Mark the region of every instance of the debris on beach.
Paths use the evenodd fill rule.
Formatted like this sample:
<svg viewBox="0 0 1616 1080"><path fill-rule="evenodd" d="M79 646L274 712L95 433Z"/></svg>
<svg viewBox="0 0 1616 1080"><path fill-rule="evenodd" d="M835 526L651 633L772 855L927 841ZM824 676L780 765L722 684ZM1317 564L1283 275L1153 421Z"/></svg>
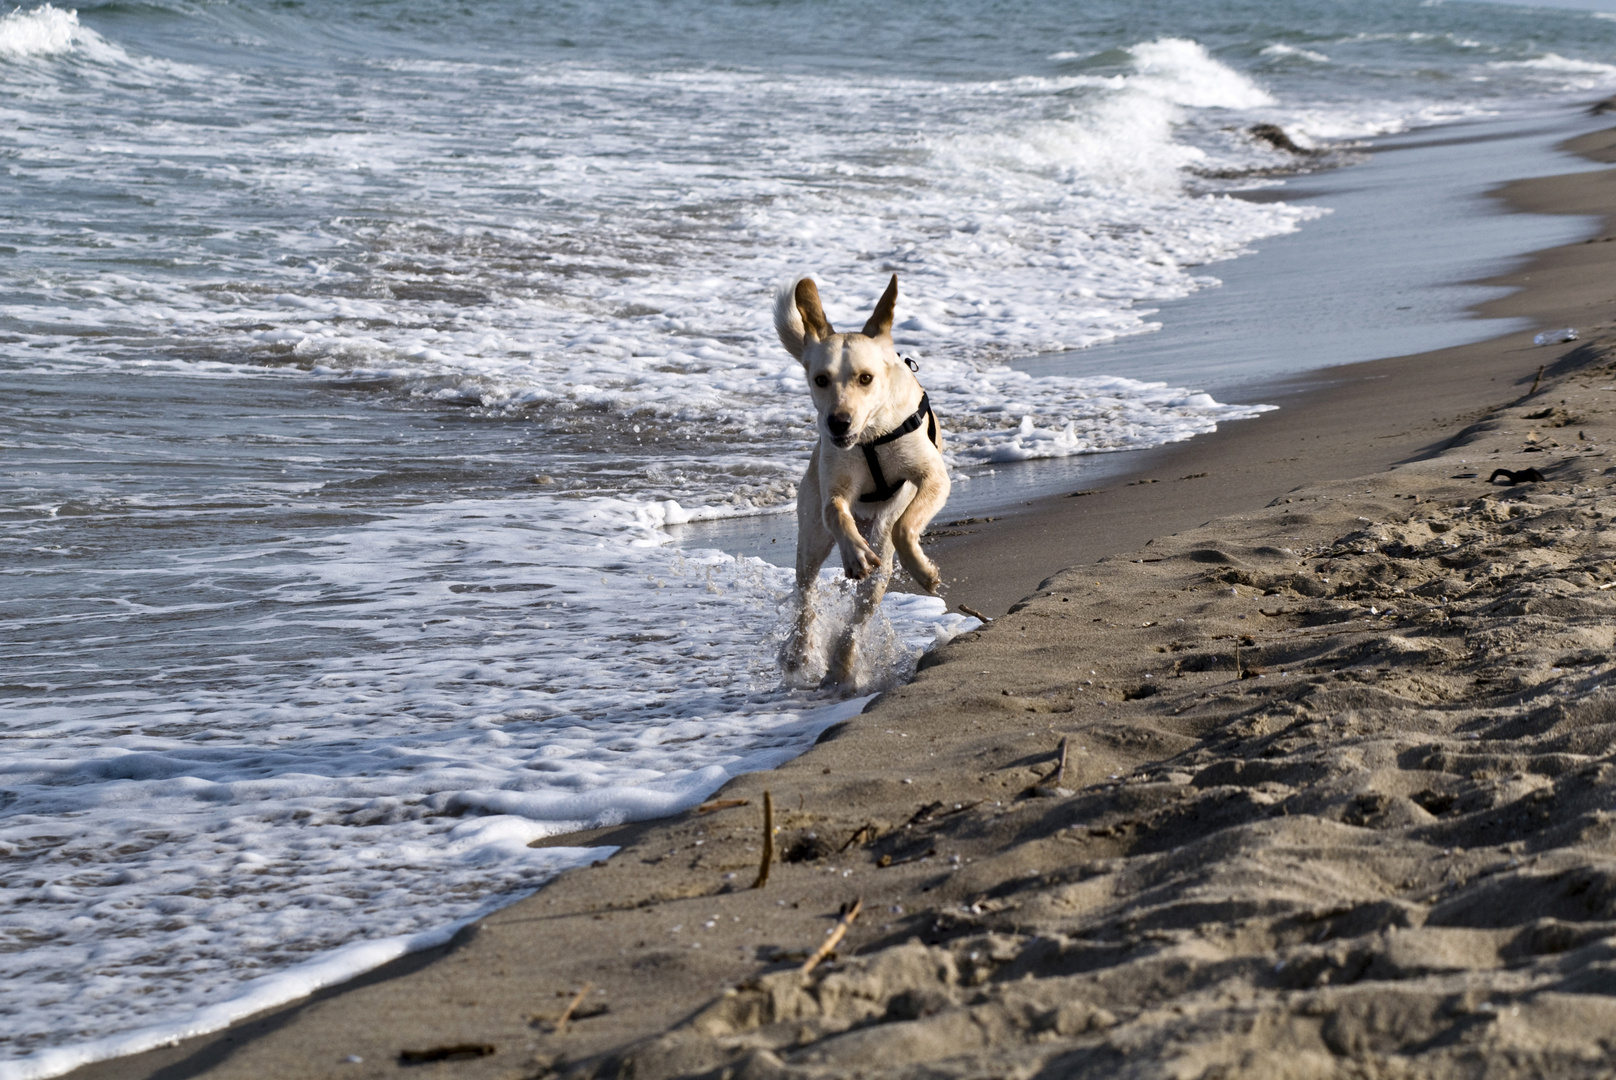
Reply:
<svg viewBox="0 0 1616 1080"><path fill-rule="evenodd" d="M1258 123L1247 128L1246 132L1255 139L1284 152L1299 156L1314 156L1319 151L1298 145L1279 125L1268 123Z"/></svg>
<svg viewBox="0 0 1616 1080"><path fill-rule="evenodd" d="M399 1063L403 1065L414 1065L438 1062L466 1061L495 1054L496 1049L492 1044L476 1043L462 1043L434 1047L418 1050L402 1050L399 1054Z"/></svg>

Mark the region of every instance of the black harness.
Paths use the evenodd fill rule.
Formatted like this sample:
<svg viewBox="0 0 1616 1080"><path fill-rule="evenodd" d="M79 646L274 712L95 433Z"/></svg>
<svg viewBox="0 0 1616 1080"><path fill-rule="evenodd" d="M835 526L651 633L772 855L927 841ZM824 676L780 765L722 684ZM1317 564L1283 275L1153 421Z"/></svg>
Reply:
<svg viewBox="0 0 1616 1080"><path fill-rule="evenodd" d="M888 501L900 490L906 479L901 477L896 484L888 484L885 477L875 448L905 436L919 429L923 421L927 426L927 435L934 445L938 445L938 430L935 416L929 404L928 396L924 392L916 410L897 427L875 439L859 444L864 454L876 491L860 496L860 502L877 503Z"/></svg>

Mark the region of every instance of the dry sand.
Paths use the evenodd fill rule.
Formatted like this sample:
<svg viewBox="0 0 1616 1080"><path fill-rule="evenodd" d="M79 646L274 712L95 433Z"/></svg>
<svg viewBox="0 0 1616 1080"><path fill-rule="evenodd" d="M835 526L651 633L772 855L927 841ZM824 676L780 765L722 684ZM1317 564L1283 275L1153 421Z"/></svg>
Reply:
<svg viewBox="0 0 1616 1080"><path fill-rule="evenodd" d="M1616 1023L1616 694L1604 686L1616 659L1616 330L1616 245L1593 242L1547 252L1510 280L1524 289L1490 309L1584 329L1583 343L1534 350L1529 336L1331 372L1333 386L1286 400L1283 411L1153 455L1144 474L1099 494L1050 500L935 547L959 600L1009 614L930 656L917 676L780 770L738 778L717 797L746 804L590 835L624 850L486 919L448 946L211 1037L79 1071L75 1077L725 1077L1361 1077L1610 1075ZM1616 206L1616 177L1604 171L1514 186L1515 204L1605 213ZM835 957L806 976L796 969L856 898L863 903ZM785 857L756 890L766 790ZM1544 482L1488 484L1498 468L1540 470ZM403 1051L452 1052L449 1060L406 1065ZM1578 147L1607 155L1616 136Z"/></svg>

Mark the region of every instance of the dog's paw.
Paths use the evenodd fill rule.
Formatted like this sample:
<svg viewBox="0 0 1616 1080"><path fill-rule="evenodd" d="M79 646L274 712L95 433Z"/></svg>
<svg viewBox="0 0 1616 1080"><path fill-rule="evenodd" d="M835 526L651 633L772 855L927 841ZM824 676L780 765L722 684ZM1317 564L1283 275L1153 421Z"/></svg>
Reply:
<svg viewBox="0 0 1616 1080"><path fill-rule="evenodd" d="M847 633L842 639L835 650L827 671L821 683L822 688L837 688L845 690L855 690L857 678L856 672L857 652L851 633Z"/></svg>
<svg viewBox="0 0 1616 1080"><path fill-rule="evenodd" d="M846 575L850 580L861 581L868 577L882 566L882 561L868 545L843 552L843 564Z"/></svg>
<svg viewBox="0 0 1616 1080"><path fill-rule="evenodd" d="M780 651L778 658L779 667L788 676L796 676L808 666L808 657L805 649L794 642L789 642Z"/></svg>
<svg viewBox="0 0 1616 1080"><path fill-rule="evenodd" d="M917 550L909 551L898 549L899 560L917 585L930 595L940 595L941 576L938 567Z"/></svg>

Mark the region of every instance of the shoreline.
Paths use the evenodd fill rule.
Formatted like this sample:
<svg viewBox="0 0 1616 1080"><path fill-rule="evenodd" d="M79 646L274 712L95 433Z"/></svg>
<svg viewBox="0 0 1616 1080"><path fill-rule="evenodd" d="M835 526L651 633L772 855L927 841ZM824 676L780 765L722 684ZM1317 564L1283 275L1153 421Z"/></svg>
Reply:
<svg viewBox="0 0 1616 1080"><path fill-rule="evenodd" d="M882 698L867 716L837 727L837 737L772 773L739 778L721 794L753 800L753 807L555 838L625 846L606 866L564 874L537 894L489 916L446 948L412 955L367 976L179 1046L83 1067L68 1076L393 1075L399 1050L421 1044L482 1044L485 1038L499 1052L453 1066L457 1075L538 1075L668 1030L727 986L734 988L767 968L756 939L787 945L815 940L826 925L827 896L850 891L869 870L868 843L853 845L861 861L837 851L774 868L785 909L764 913L743 907L758 894L719 891L724 873L750 877L742 848L763 786L800 795L803 809L781 813L792 838L864 813L889 837L903 832L892 806L946 802L973 779L984 750L920 708L1005 719L1005 698L1014 698L1011 721L1031 710L1043 737L1080 714L1053 706L1062 646L1032 662L1021 656L1003 670L1044 689L987 693L965 669L981 660L994 670L1019 630L999 624L943 650L914 683ZM1534 349L1528 332L1439 352L1332 369L1325 388L1316 373L1298 381L1296 401L1262 420L1148 452L1149 460L1094 494L1043 498L986 526L939 539L933 550L951 581L948 598L1000 615L1057 572L1137 549L1233 514L1250 513L1301 488L1377 472L1440 450L1493 407L1519 399L1542 361L1578 354L1585 346ZM1523 290L1483 306L1488 314L1531 316L1544 325L1589 325L1592 310L1606 323L1611 298L1596 270L1616 261L1616 252L1597 243L1539 252L1524 268L1494 281ZM1603 215L1611 231L1612 177L1609 171L1518 182L1503 193L1515 208ZM860 954L902 950L902 935L928 907L926 856L915 853L915 865L895 877L885 938L868 922L851 938ZM610 990L606 1025L580 1022L566 1041L546 1036L553 1001L588 980ZM1186 749L1170 738L1144 747L1111 746L1073 772L1086 784ZM671 949L669 922L690 936L714 914L734 908L750 939L731 948ZM697 1047L739 1036L737 1022L727 1019L675 1038L695 1072ZM1098 1005L1077 1019L1055 1017L1047 1030L1074 1040L1110 1028ZM1616 161L1616 134L1600 133L1571 141L1593 160ZM1004 769L1044 768L1050 749L1045 738L1012 757ZM903 752L888 751L885 724L905 725ZM746 1049L761 1070L781 1054L759 1043ZM1409 465L1410 484L1441 487L1440 477ZM1127 698L1105 699L1103 716L1158 695ZM952 760L939 771L919 749L923 742ZM945 810L912 825L964 824ZM1007 846L993 823L978 822L996 846ZM824 860L847 873L832 888ZM512 1042L513 1017L520 1017L521 1041ZM985 879L972 886L985 894L998 886Z"/></svg>
<svg viewBox="0 0 1616 1080"><path fill-rule="evenodd" d="M1587 325L1587 313L1608 296L1597 280L1576 280L1584 265L1599 259L1583 242L1536 252L1519 269L1476 283L1518 290L1479 306L1481 318L1531 318L1533 328L1472 344L1306 372L1264 385L1263 397L1282 407L1253 420L1231 422L1204 436L1140 452L1133 467L1116 472L1092 494L1044 496L955 536L939 537L931 549L943 570L950 604L964 603L994 616L1002 613L1053 574L1229 514L1250 510L1299 485L1377 472L1435 451L1482 408L1510 396L1508 387L1528 386L1550 350L1532 345L1533 334L1550 325ZM1494 194L1513 212L1594 214L1606 203L1586 192L1600 172L1512 181ZM1616 162L1616 138L1606 131L1569 139L1563 146L1592 161ZM993 544L993 559L970 558L985 540ZM1332 429L1337 436L1326 449L1306 444L1323 443Z"/></svg>
<svg viewBox="0 0 1616 1080"><path fill-rule="evenodd" d="M1362 163L1290 177L1282 188L1233 193L1231 197L1264 201L1280 196L1304 206L1323 201L1332 212L1308 222L1297 233L1269 239L1256 254L1215 265L1223 285L1162 304L1163 329L1080 351L1017 359L1009 366L1034 373L1086 377L1120 374L1209 393L1223 401L1292 404L1329 397L1331 374L1359 364L1469 346L1521 331L1521 318L1493 317L1481 304L1511 290L1507 277L1536 252L1575 242L1596 223L1575 212L1524 215L1497 195L1498 187L1524 176L1561 175L1600 165L1564 149L1566 143L1597 130L1599 118L1555 112L1541 117L1553 134L1513 117L1413 131L1376 143ZM982 466L957 487L928 534L930 544L954 534L959 519L1001 518L1070 494L1148 479L1155 458L1185 444L1162 444L1144 449ZM668 529L680 547L710 547L791 567L795 531L793 514L713 520ZM1392 356L1376 350L1395 329L1364 329L1359 319L1404 320L1405 306L1430 317L1441 331L1414 324L1399 331L1419 344ZM1371 258L1389 261L1391 281L1417 289L1406 300L1381 282L1359 296L1357 279ZM1456 202L1480 240L1451 241L1454 222L1425 223L1431 209L1453 216ZM1510 171L1473 155L1477 145L1521 155ZM1311 298L1297 285L1322 258L1334 262ZM981 597L963 601L979 610L1001 612L1020 596L1008 593L994 603ZM1274 370L1273 358L1322 349L1299 373L1288 360ZM1186 369L1186 354L1216 358L1204 373ZM1457 183L1458 195L1433 196L1428 184ZM1268 326L1260 338L1231 334L1236 327ZM1410 225L1408 237L1380 238L1385 229ZM1304 320L1309 305L1325 308L1321 318ZM1344 295L1332 295L1325 285L1341 280ZM1202 446L1208 435L1197 435L1186 444ZM1246 423L1221 421L1224 431Z"/></svg>

